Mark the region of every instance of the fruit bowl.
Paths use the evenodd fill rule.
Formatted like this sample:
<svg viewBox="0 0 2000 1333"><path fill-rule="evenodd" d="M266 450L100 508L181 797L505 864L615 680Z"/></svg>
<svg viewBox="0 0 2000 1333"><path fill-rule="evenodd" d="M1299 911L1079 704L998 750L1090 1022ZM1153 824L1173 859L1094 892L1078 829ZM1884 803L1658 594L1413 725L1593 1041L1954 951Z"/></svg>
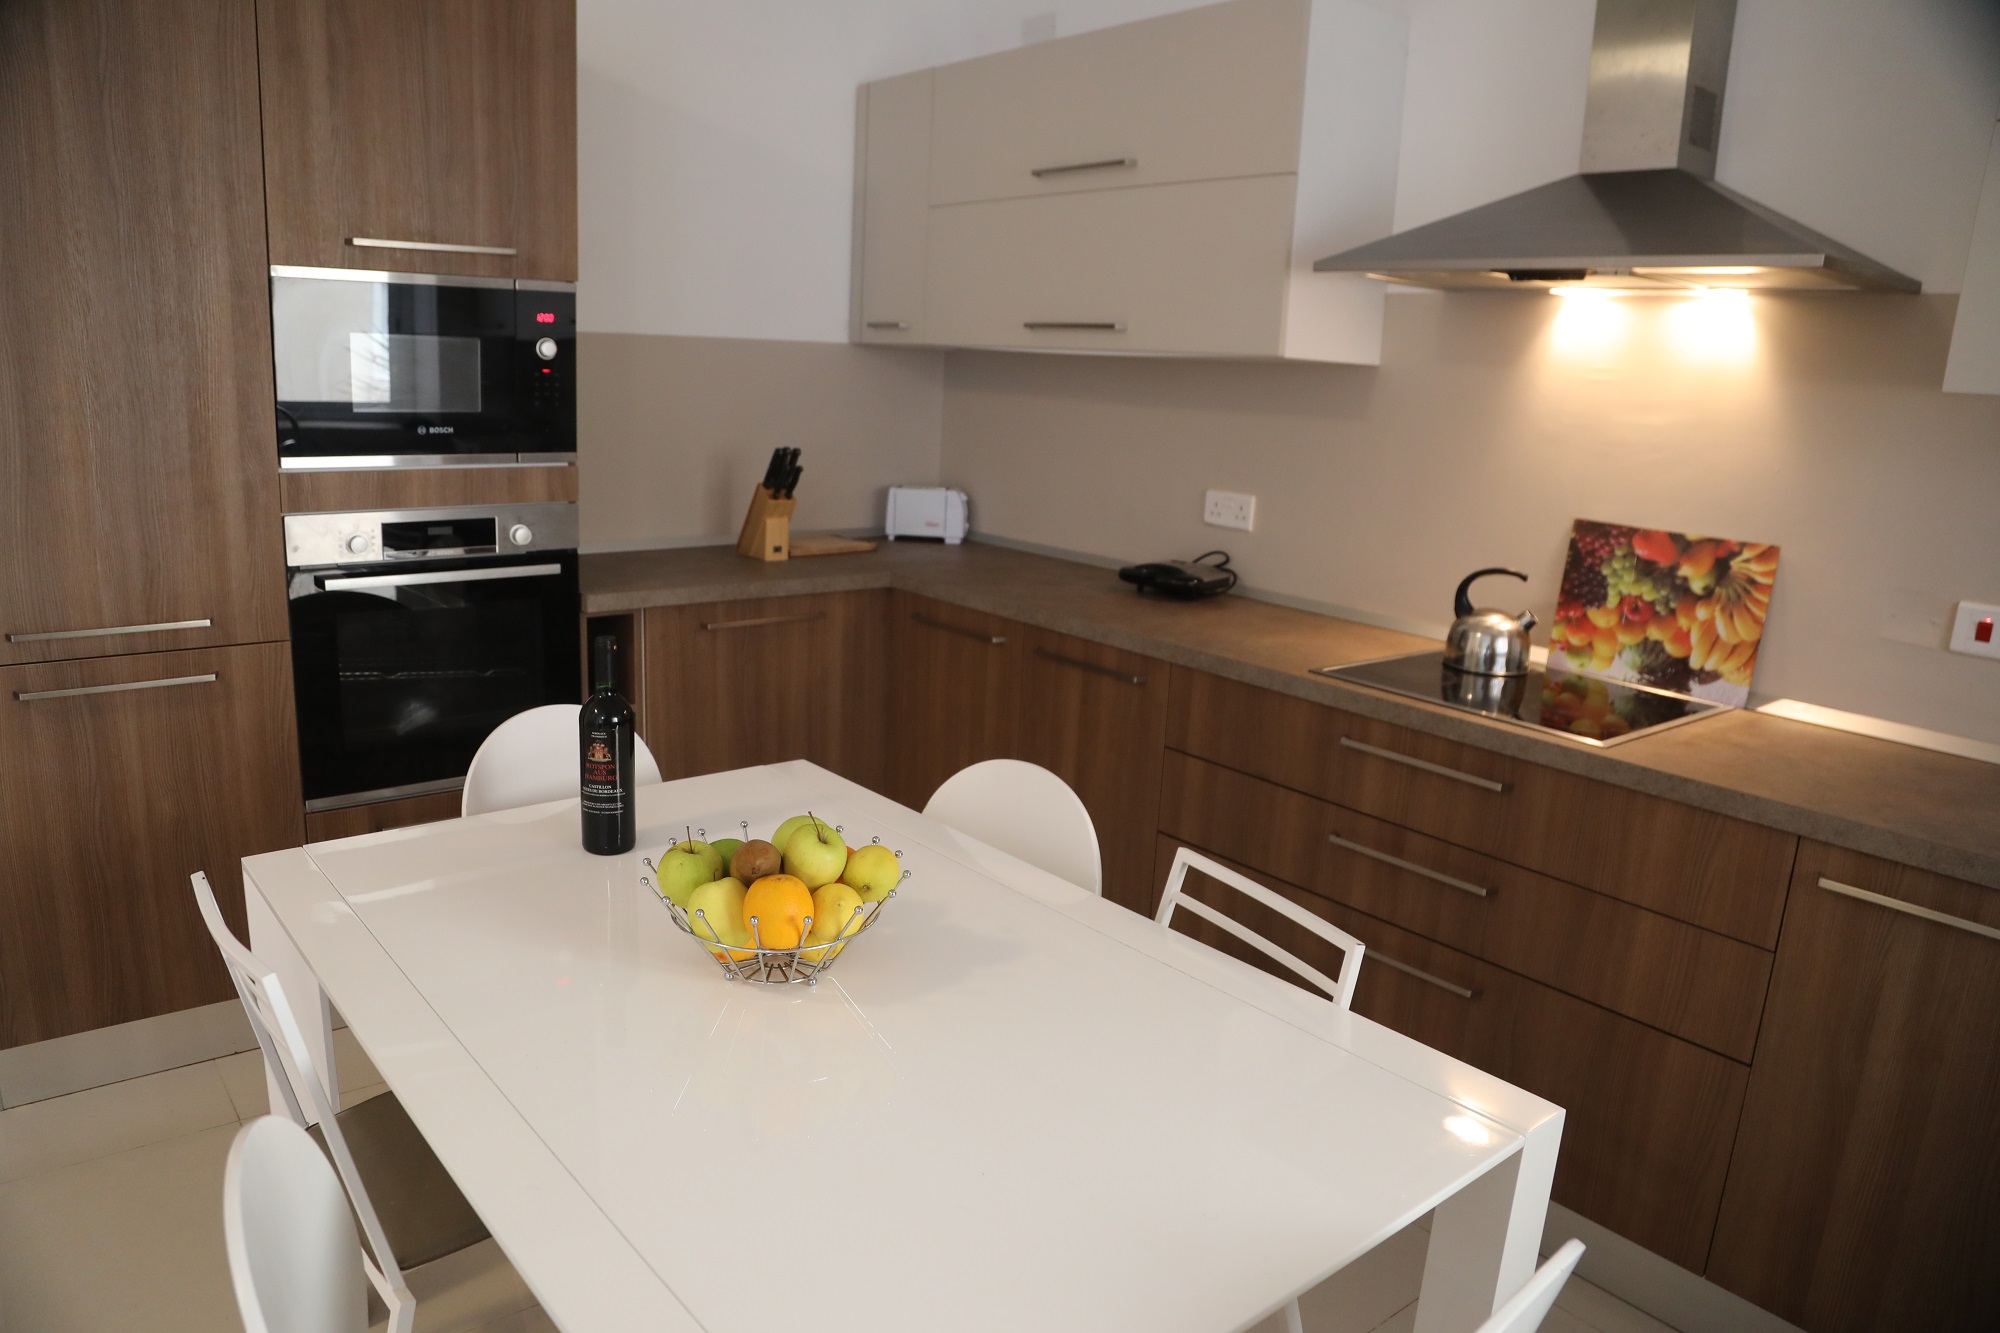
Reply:
<svg viewBox="0 0 2000 1333"><path fill-rule="evenodd" d="M686 838L655 857L642 858L648 873L640 879L657 894L678 929L697 943L731 980L778 985L815 984L854 940L871 928L908 873L900 868L900 856L876 839L849 850L838 828L814 819L808 824L788 820L774 837L801 833L812 846L794 843L798 856L779 857L772 842L732 838L706 843L706 830L690 828ZM843 913L839 928L816 929L815 911ZM725 863L729 872L696 885L691 881ZM733 855L725 862L705 860L726 845ZM757 873L748 887L735 876L745 869ZM794 871L818 881L810 887Z"/></svg>

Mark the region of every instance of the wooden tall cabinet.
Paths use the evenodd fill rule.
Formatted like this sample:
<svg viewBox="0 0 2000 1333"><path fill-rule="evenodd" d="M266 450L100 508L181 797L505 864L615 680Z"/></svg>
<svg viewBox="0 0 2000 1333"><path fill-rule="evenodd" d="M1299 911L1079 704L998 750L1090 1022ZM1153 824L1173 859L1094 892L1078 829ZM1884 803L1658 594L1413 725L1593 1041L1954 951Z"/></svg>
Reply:
<svg viewBox="0 0 2000 1333"><path fill-rule="evenodd" d="M271 261L280 264L559 280L576 279L575 14L572 0L257 0Z"/></svg>

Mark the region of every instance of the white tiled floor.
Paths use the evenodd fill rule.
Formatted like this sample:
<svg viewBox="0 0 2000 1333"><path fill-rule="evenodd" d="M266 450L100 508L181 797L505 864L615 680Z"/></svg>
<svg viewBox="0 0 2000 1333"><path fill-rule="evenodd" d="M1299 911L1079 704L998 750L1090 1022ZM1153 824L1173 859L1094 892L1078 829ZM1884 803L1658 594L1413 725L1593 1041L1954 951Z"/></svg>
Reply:
<svg viewBox="0 0 2000 1333"><path fill-rule="evenodd" d="M240 1121L267 1112L262 1056L254 1051L0 1112L0 1333L83 1333L144 1329L151 1333L213 1333L239 1327L224 1256L220 1204L223 1161ZM409 1274L421 1333L547 1333L554 1328L495 1244L489 1241ZM1410 1333L1428 1236L1420 1221L1306 1295L1301 1304L1308 1333ZM1572 1278L1543 1328L1549 1333L1674 1333L1668 1327L1579 1278ZM383 1090L379 1076L343 1028L334 1035L345 1106ZM1283 1333L1281 1314L1262 1323L1255 1333Z"/></svg>

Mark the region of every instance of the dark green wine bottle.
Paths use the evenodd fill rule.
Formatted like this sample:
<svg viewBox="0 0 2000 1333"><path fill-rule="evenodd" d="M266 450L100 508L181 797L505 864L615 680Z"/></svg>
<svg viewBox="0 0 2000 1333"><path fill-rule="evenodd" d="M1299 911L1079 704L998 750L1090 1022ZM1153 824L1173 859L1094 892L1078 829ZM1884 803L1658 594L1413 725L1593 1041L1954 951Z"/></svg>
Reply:
<svg viewBox="0 0 2000 1333"><path fill-rule="evenodd" d="M636 844L634 713L628 701L615 691L613 664L615 645L612 636L599 636L592 641L593 692L579 713L581 834L584 850L597 855L615 855L632 851Z"/></svg>

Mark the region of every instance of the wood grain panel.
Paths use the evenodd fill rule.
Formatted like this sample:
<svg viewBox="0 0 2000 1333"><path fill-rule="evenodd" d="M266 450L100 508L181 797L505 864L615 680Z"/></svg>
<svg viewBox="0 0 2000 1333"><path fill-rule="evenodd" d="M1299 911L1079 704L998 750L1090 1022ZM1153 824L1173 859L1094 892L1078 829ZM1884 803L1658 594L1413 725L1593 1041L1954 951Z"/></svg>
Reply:
<svg viewBox="0 0 2000 1333"><path fill-rule="evenodd" d="M1774 948L1797 841L1792 835L1369 719L1334 708L1177 667L1168 736L1174 748L1758 945ZM1504 787L1499 791L1342 745L1343 738Z"/></svg>
<svg viewBox="0 0 2000 1333"><path fill-rule="evenodd" d="M1023 627L1014 622L898 591L894 596L888 650L892 660L891 797L906 805L921 809L942 782L969 764L990 758L1019 757Z"/></svg>
<svg viewBox="0 0 2000 1333"><path fill-rule="evenodd" d="M1708 1271L1710 1279L1814 1333L1912 1329L1985 1330L2000 1326L2000 1137L1993 1130L2000 1101L2000 941L1825 890L1822 878L2000 930L2000 892L1807 841L1802 848L1775 964L1767 1013Z"/></svg>
<svg viewBox="0 0 2000 1333"><path fill-rule="evenodd" d="M1170 679L1167 663L1041 629L1020 627L1023 643L1019 756L1059 774L1077 792L1090 814L1099 841L1105 897L1145 914L1156 897L1152 872Z"/></svg>
<svg viewBox="0 0 2000 1333"><path fill-rule="evenodd" d="M278 484L284 513L355 511L506 503L575 502L578 498L578 478L575 466L526 467L458 467L282 473Z"/></svg>
<svg viewBox="0 0 2000 1333"><path fill-rule="evenodd" d="M1772 955L1754 946L1175 752L1168 753L1161 791L1159 829L1194 845L1211 847L1245 864L1746 1063L1754 1050ZM1486 891L1485 897L1378 858L1387 856ZM1335 844L1331 836L1378 854L1374 856Z"/></svg>
<svg viewBox="0 0 2000 1333"><path fill-rule="evenodd" d="M244 931L239 858L300 843L303 821L288 647L282 643L0 668L0 896L0 1046L12 1046L231 998L234 992L197 912L187 876L205 869L235 930ZM16 694L212 674L214 681L22 702Z"/></svg>
<svg viewBox="0 0 2000 1333"><path fill-rule="evenodd" d="M517 181L515 232L517 249L516 277L571 281L578 277L577 52L575 0L516 0L520 38L519 127L515 144Z"/></svg>
<svg viewBox="0 0 2000 1333"><path fill-rule="evenodd" d="M248 8L231 0L160 0L156 3L27 0L0 6L0 308L0 583L0 664L283 639L286 631L276 493L254 25ZM11 643L4 636L203 619L213 626L181 631Z"/></svg>
<svg viewBox="0 0 2000 1333"><path fill-rule="evenodd" d="M1739 1064L1507 971L1239 865L1238 869L1353 934L1368 947L1352 1005L1357 1012L1562 1105L1567 1115L1553 1193L1555 1200L1691 1270L1699 1271L1709 1248L1748 1072ZM1315 965L1331 971L1339 951L1278 915L1191 873L1196 892ZM1262 967L1258 955L1192 915L1176 918L1175 927ZM1475 992L1471 1000L1388 966L1386 956ZM1158 843L1156 870L1163 881L1177 843L1163 836Z"/></svg>
<svg viewBox="0 0 2000 1333"><path fill-rule="evenodd" d="M460 817L462 793L453 791L401 799L369 803L337 810L305 814L306 840L312 843Z"/></svg>

